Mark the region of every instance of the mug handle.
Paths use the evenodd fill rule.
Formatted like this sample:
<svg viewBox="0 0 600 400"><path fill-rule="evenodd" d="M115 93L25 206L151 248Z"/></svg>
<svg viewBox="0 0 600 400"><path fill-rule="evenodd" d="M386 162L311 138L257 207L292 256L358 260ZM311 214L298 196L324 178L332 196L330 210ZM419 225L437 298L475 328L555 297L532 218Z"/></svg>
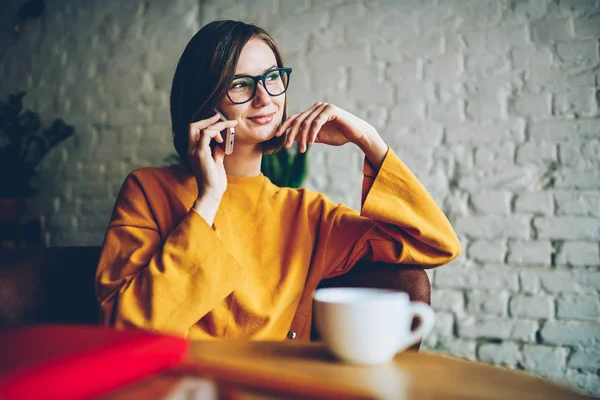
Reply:
<svg viewBox="0 0 600 400"><path fill-rule="evenodd" d="M400 345L400 350L407 348L423 339L423 337L430 333L434 326L435 320L435 314L430 306L421 302L411 302L410 305L411 322L414 317L420 317L420 324L413 330L409 334L404 342Z"/></svg>

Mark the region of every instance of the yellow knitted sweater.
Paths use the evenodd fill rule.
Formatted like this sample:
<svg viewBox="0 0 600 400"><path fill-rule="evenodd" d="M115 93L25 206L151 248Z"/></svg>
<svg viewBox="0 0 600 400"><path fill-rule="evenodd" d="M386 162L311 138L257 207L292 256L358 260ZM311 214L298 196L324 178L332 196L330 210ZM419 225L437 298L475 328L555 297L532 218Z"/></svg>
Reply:
<svg viewBox="0 0 600 400"><path fill-rule="evenodd" d="M305 189L278 188L263 175L249 178L228 176L228 185L212 227L191 208L197 196L196 180L188 170L180 166L138 169L127 177L119 194L107 232L96 276L96 292L104 312L106 325L118 327L135 327L185 336L191 339L234 338L284 340L290 330L296 332L298 339L309 339L313 292L321 280L345 273L361 258L399 264L419 264L426 268L442 265L459 256L461 246L448 220L422 185L390 148L380 169L376 171L365 161L363 185L363 203L360 213L346 206L334 203L325 196Z"/></svg>

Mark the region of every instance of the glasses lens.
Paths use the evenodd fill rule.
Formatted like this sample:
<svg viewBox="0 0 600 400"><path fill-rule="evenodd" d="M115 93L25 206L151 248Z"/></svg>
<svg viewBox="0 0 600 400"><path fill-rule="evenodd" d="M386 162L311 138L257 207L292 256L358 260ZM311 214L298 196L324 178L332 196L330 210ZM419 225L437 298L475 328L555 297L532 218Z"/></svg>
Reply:
<svg viewBox="0 0 600 400"><path fill-rule="evenodd" d="M281 95L287 88L289 79L287 71L281 69L277 69L269 72L265 78L265 85L268 93L273 96Z"/></svg>
<svg viewBox="0 0 600 400"><path fill-rule="evenodd" d="M255 84L253 79L249 77L242 77L234 80L231 85L228 94L230 98L233 102L238 103L244 102L249 100L254 92L254 86Z"/></svg>

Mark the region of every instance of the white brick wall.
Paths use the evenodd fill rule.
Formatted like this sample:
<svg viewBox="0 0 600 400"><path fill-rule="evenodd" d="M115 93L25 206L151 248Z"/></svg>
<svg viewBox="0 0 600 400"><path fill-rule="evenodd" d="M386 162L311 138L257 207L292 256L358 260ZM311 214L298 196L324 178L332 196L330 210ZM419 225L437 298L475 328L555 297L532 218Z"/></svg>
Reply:
<svg viewBox="0 0 600 400"><path fill-rule="evenodd" d="M29 90L25 105L41 112L46 121L59 115L77 126L77 136L43 162L39 177L41 194L32 207L45 217L49 245L99 245L118 189L127 172L141 165L160 165L170 152L168 97L174 66L186 42L204 22L225 17L256 22L274 34L295 74L289 93L291 113L320 100L330 101L371 121L444 207L462 239L466 252L453 263L430 274L433 280L433 305L438 315L438 325L424 346L459 356L526 370L600 395L599 363L600 355L600 154L599 74L600 0L481 0L477 1L291 0L215 0L139 1L59 0L48 3L48 16L28 24L24 35L15 41L6 33L21 0L8 0L0 20L5 33L0 34L0 96L22 89ZM350 147L332 149L316 146L311 150L311 175L307 186L327 192L333 199L359 207L361 153Z"/></svg>

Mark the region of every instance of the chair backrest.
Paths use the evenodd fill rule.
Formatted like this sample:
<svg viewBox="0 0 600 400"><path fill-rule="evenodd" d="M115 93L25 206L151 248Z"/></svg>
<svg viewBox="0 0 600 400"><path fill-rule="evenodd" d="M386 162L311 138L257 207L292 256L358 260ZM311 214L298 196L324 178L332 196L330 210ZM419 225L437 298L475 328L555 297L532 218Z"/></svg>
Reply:
<svg viewBox="0 0 600 400"><path fill-rule="evenodd" d="M46 248L0 249L0 329L34 323L68 323L89 324L98 323L99 309L95 296L94 285L95 274L101 247L57 247Z"/></svg>

